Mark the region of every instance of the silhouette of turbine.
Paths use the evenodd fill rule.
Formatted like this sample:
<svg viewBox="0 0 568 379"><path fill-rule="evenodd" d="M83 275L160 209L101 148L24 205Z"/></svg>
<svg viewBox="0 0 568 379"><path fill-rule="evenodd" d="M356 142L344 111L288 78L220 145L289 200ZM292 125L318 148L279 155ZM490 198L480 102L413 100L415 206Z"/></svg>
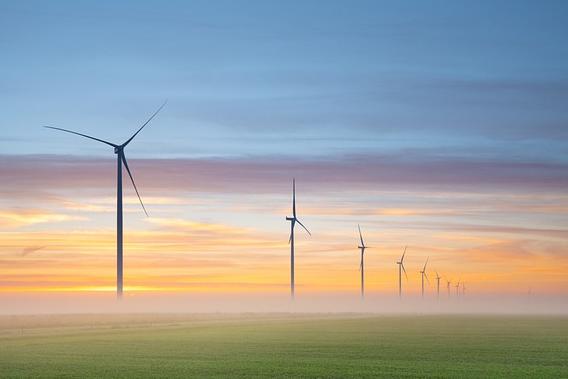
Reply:
<svg viewBox="0 0 568 379"><path fill-rule="evenodd" d="M359 234L360 238L360 244L358 247L361 251L360 272L361 270L361 297L363 300L364 296L364 257L365 249L369 248L369 247L365 245L362 235L360 225L358 225Z"/></svg>
<svg viewBox="0 0 568 379"><path fill-rule="evenodd" d="M125 142L121 144L116 144L97 138L84 134L61 128L48 126L43 127L64 132L80 136L106 144L114 148L114 152L117 156L117 289L117 298L121 300L123 293L123 207L122 174L123 165L129 176L141 205L144 212L148 217L146 209L142 201L125 156L124 149L140 132L161 110L166 104L167 101L162 104L140 128Z"/></svg>
<svg viewBox="0 0 568 379"><path fill-rule="evenodd" d="M436 272L437 288L437 298L439 301L440 293L440 283L441 275L440 277L437 271Z"/></svg>
<svg viewBox="0 0 568 379"><path fill-rule="evenodd" d="M424 279L425 277L427 281L429 285L430 283L426 273L426 269L429 258L428 256L427 259L423 268L420 272L421 273L422 295L422 299L424 296Z"/></svg>
<svg viewBox="0 0 568 379"><path fill-rule="evenodd" d="M295 224L297 223L305 229L307 233L311 236L310 231L298 220L296 211L295 180L293 178L293 200L292 205L293 217L286 217L286 220L291 222L291 232L289 242L291 249L291 298L294 299L295 293L294 258L294 232Z"/></svg>
<svg viewBox="0 0 568 379"><path fill-rule="evenodd" d="M399 297L403 296L402 295L402 272L404 272L406 278L408 281L408 277L404 266L404 259L407 248L405 246L403 254L400 259L400 260L396 262L399 267Z"/></svg>

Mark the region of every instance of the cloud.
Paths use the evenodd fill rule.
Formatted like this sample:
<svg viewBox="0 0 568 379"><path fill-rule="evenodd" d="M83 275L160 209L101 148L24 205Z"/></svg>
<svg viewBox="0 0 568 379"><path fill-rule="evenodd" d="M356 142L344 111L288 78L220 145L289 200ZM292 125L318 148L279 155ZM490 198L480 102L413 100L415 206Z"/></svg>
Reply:
<svg viewBox="0 0 568 379"><path fill-rule="evenodd" d="M353 216L388 216L397 217L432 216L441 217L461 215L465 213L464 211L453 209L416 208L394 207L385 207L379 208L363 204L343 204L341 205L331 205L324 207L304 207L303 213L315 215L330 215Z"/></svg>
<svg viewBox="0 0 568 379"><path fill-rule="evenodd" d="M42 223L46 223L61 222L81 219L76 217L64 214L56 213L44 210L36 209L14 208L13 209L3 210L0 209L0 226L5 227L10 227L14 228L31 225Z"/></svg>
<svg viewBox="0 0 568 379"><path fill-rule="evenodd" d="M37 252L37 251L45 249L48 246L33 246L31 247L27 247L22 250L21 254L22 256L26 256L33 253Z"/></svg>
<svg viewBox="0 0 568 379"><path fill-rule="evenodd" d="M280 193L289 191L289 180L295 176L304 190L322 193L343 190L451 191L456 192L499 191L506 190L512 193L524 193L534 191L544 191L560 193L568 186L568 164L553 162L529 162L435 156L422 152L403 152L399 154L383 155L379 154L330 156L316 159L268 156L215 159L132 159L131 165L136 172L136 179L143 196L163 198L166 190L173 197L182 192L235 193ZM111 193L115 185L114 170L114 161L106 159L59 156L5 156L0 156L0 175L4 178L0 191L15 197L52 191L70 191L80 189L88 192L103 189ZM126 184L125 189L127 193L132 189Z"/></svg>
<svg viewBox="0 0 568 379"><path fill-rule="evenodd" d="M170 218L150 218L146 221L159 226L164 230L185 231L190 231L194 233L198 233L202 232L209 233L217 233L223 235L241 235L245 233L245 229L233 227L221 224L205 223L182 219Z"/></svg>

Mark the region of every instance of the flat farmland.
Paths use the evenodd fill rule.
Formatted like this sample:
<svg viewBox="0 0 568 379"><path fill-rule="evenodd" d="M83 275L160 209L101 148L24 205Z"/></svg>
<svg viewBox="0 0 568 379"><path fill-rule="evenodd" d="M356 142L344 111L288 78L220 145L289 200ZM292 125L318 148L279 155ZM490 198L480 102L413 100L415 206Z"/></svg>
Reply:
<svg viewBox="0 0 568 379"><path fill-rule="evenodd" d="M412 316L267 314L217 315L94 315L0 316L0 377L39 377L76 378L99 377L126 378L220 377L243 378L266 377L336 378L417 377L477 378L498 377L568 377L568 317L496 316Z"/></svg>

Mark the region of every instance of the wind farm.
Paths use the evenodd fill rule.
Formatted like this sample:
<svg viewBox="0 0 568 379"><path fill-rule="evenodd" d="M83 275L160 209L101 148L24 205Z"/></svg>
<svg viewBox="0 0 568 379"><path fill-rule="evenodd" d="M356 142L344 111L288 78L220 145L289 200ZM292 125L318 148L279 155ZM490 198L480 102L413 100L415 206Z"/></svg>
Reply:
<svg viewBox="0 0 568 379"><path fill-rule="evenodd" d="M2 62L0 129L0 378L568 378L568 53L568 1L494 1L456 2L387 1L252 1L180 2L134 1L106 2L61 0L0 2Z"/></svg>

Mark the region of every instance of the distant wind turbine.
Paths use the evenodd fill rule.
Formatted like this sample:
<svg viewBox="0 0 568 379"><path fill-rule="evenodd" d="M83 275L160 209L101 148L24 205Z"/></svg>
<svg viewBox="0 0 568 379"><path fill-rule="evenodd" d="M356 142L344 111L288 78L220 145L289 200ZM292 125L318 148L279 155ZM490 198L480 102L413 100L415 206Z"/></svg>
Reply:
<svg viewBox="0 0 568 379"><path fill-rule="evenodd" d="M427 281L429 285L430 284L429 280L427 276L426 269L429 258L428 256L422 271L420 271L421 275L422 293L422 297L424 297L424 279L425 277Z"/></svg>
<svg viewBox="0 0 568 379"><path fill-rule="evenodd" d="M293 217L286 217L286 220L291 222L291 232L289 242L291 249L291 298L294 299L295 291L294 263L294 232L295 224L297 223L305 229L307 233L311 236L310 231L298 220L296 210L295 184L295 179L293 179L293 200L292 205Z"/></svg>
<svg viewBox="0 0 568 379"><path fill-rule="evenodd" d="M122 183L122 167L124 166L130 178L141 205L146 216L149 216L142 201L130 170L125 156L124 149L140 132L161 110L166 104L167 101L162 104L138 130L125 142L121 144L116 144L97 138L88 135L57 127L45 126L47 128L77 135L106 144L114 148L114 152L117 156L117 290L117 298L121 300L123 293L123 206Z"/></svg>
<svg viewBox="0 0 568 379"><path fill-rule="evenodd" d="M437 288L437 299L439 299L440 295L440 283L441 275L440 277L437 271L436 272Z"/></svg>
<svg viewBox="0 0 568 379"><path fill-rule="evenodd" d="M459 291L460 283L459 280L455 287L456 289L456 297L459 297Z"/></svg>
<svg viewBox="0 0 568 379"><path fill-rule="evenodd" d="M465 296L466 289L465 285L465 282L462 282L462 296L466 297Z"/></svg>
<svg viewBox="0 0 568 379"><path fill-rule="evenodd" d="M450 290L451 285L451 281L449 280L447 280L447 290L448 298L452 297L451 296L451 288Z"/></svg>
<svg viewBox="0 0 568 379"><path fill-rule="evenodd" d="M402 272L404 272L406 278L408 281L408 277L404 266L404 259L407 248L405 246L403 254L400 259L401 260L397 261L397 265L399 266L399 297L403 296L402 295Z"/></svg>
<svg viewBox="0 0 568 379"><path fill-rule="evenodd" d="M369 248L369 247L365 245L362 235L360 225L358 225L359 234L360 238L360 244L358 247L361 251L360 271L361 273L361 297L363 300L364 296L364 257L365 249Z"/></svg>

